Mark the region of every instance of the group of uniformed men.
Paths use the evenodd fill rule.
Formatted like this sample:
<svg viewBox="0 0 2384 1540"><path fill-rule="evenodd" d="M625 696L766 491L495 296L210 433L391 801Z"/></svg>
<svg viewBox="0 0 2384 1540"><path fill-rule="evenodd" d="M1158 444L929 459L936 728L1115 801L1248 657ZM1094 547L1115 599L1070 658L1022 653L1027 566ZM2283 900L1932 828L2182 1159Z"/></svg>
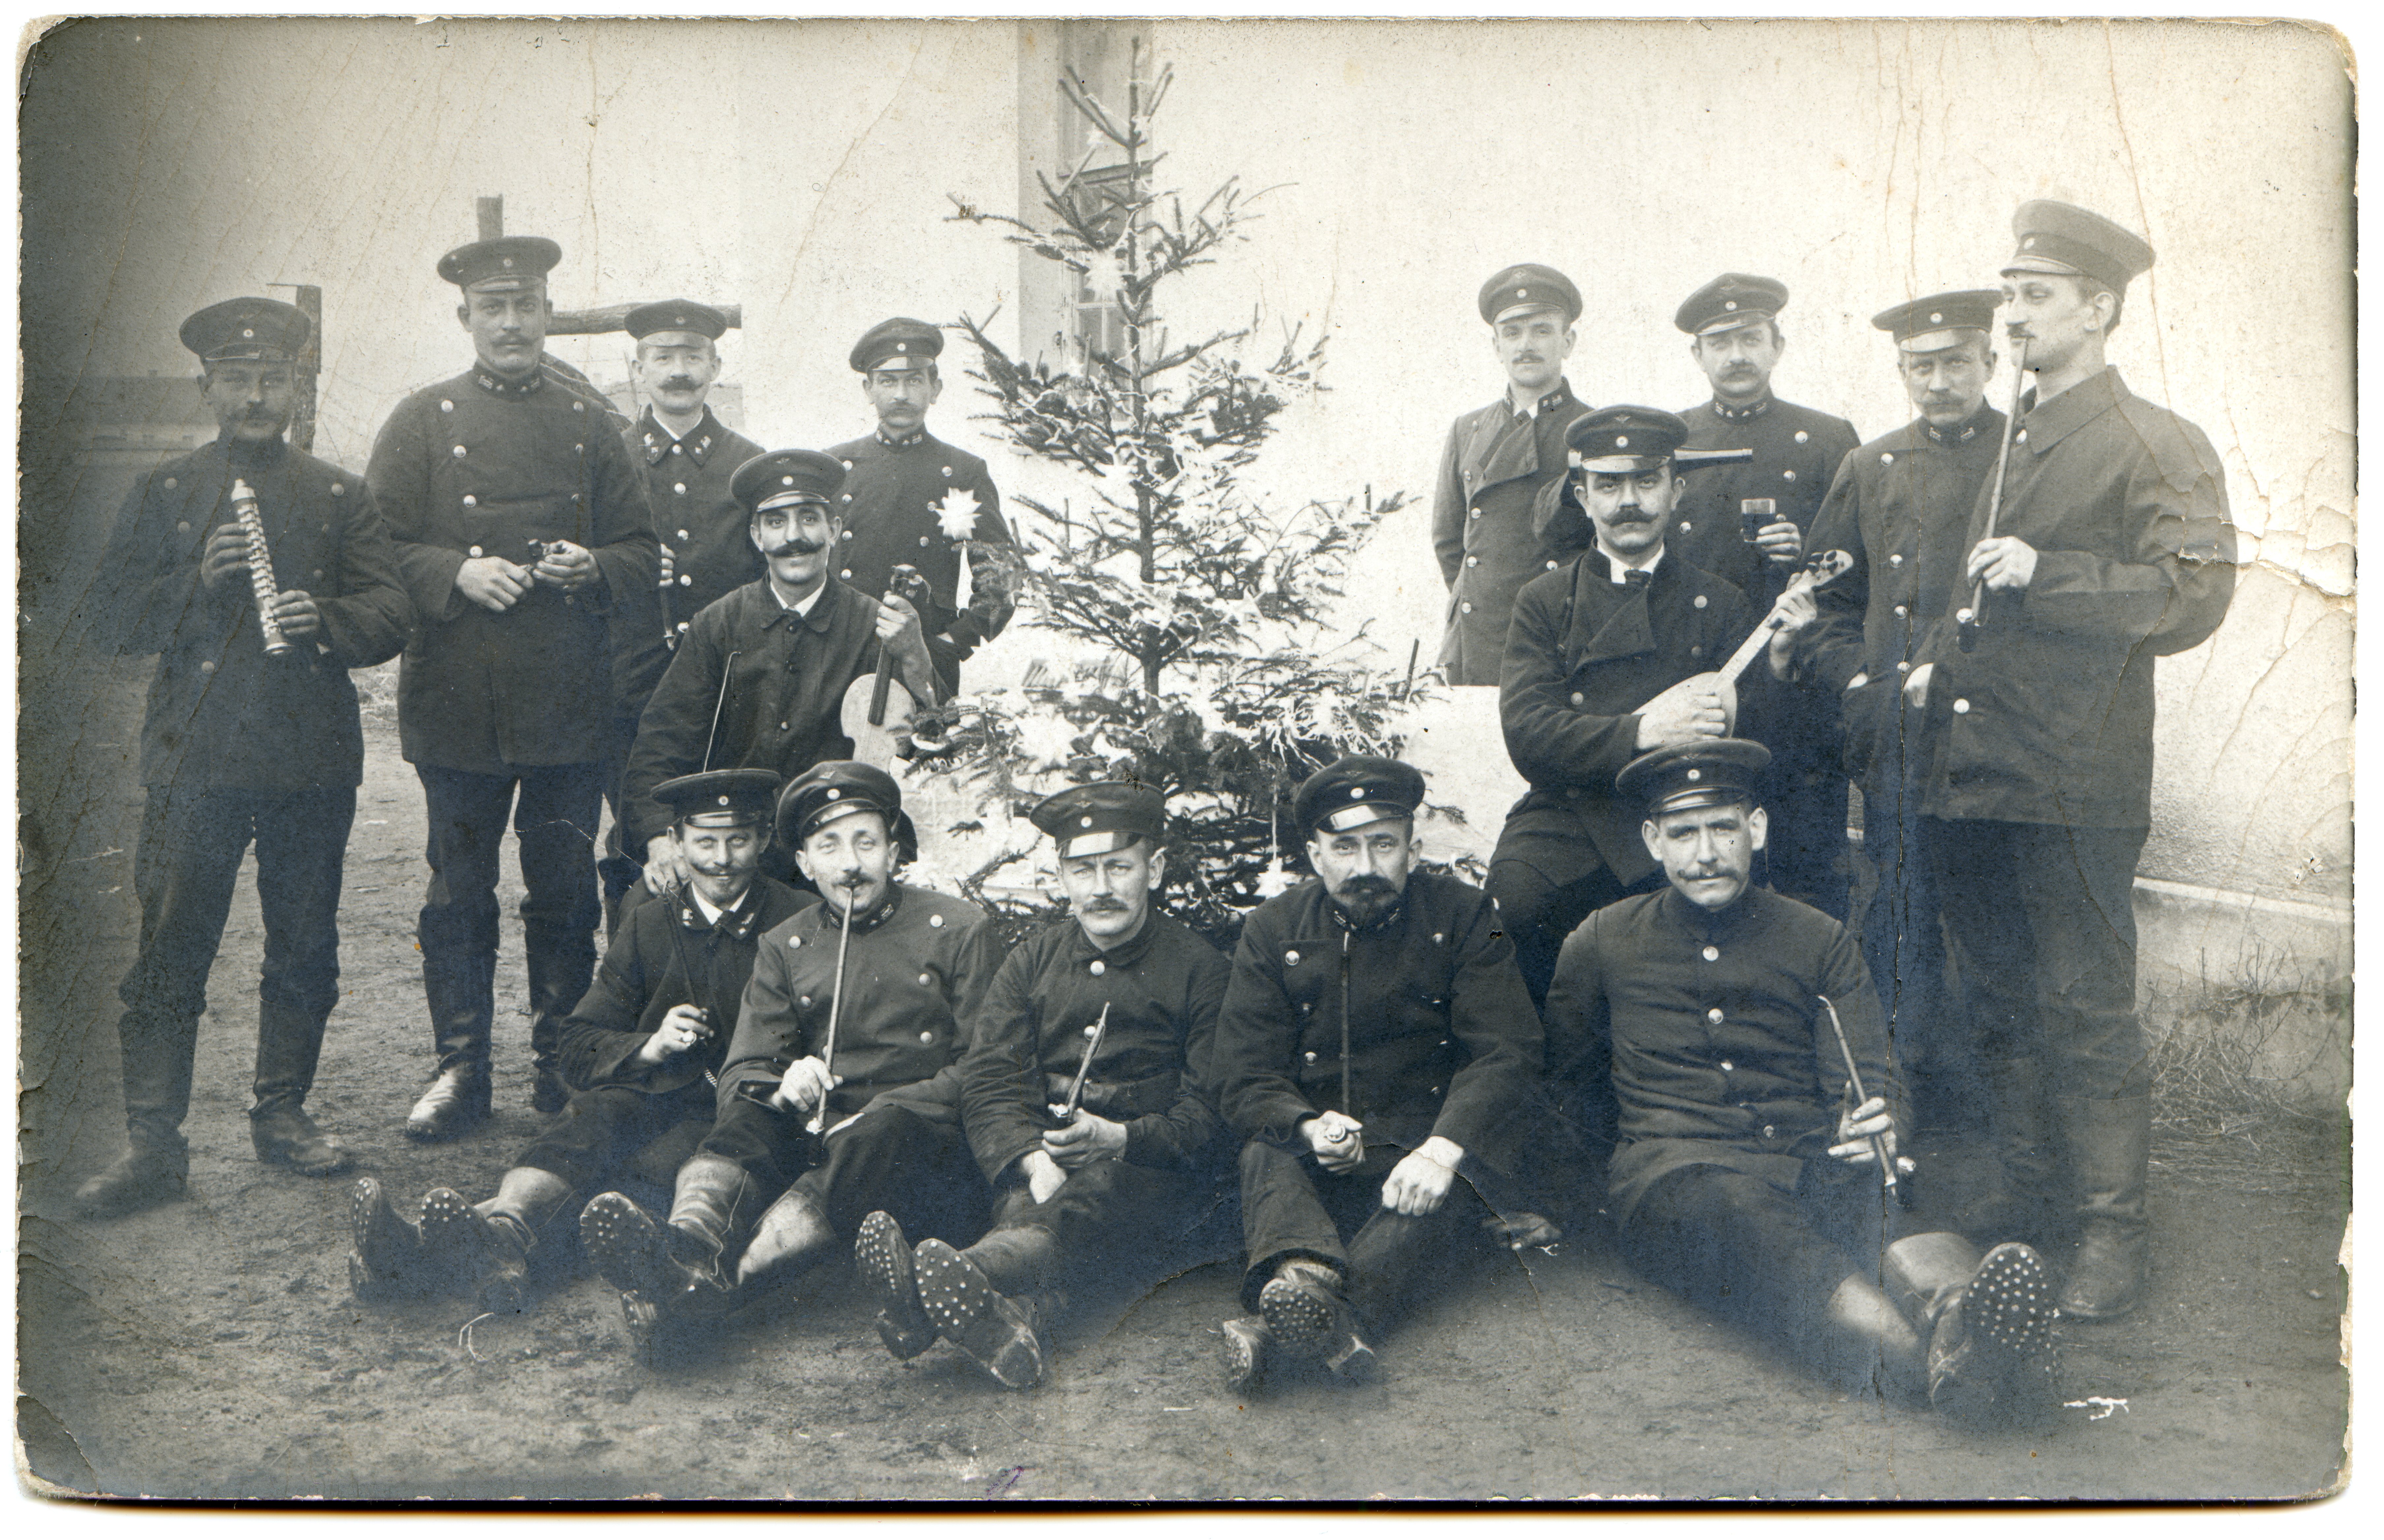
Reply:
<svg viewBox="0 0 2384 1540"><path fill-rule="evenodd" d="M351 1281L366 1298L461 1291L490 1310L525 1308L533 1255L570 1216L645 1352L851 1248L897 1357L947 1339L1013 1389L1040 1380L1050 1322L1086 1281L1194 1261L1206 1216L1239 1190L1246 1312L1222 1325L1227 1387L1246 1393L1283 1361L1360 1383L1388 1327L1474 1251L1553 1242L1551 1213L1587 1213L1563 1149L1610 1144L1604 1197L1622 1248L1646 1274L1843 1370L1966 1410L2043 1401L2053 1310L2096 1320L2131 1308L2146 1276L2147 1091L2128 893L2148 818L2153 659L2208 636L2232 591L2222 471L2198 429L2127 392L2103 349L2150 247L2099 215L2041 201L2022 206L2003 290L1936 293L1881 313L1918 418L1878 441L1770 394L1785 287L1726 273L1680 309L1715 396L1687 414L1581 404L1562 378L1582 296L1549 267L1501 271L1480 297L1509 391L1451 430L1434 526L1451 595L1445 677L1498 687L1508 750L1532 788L1501 830L1486 892L1418 864L1422 776L1397 760L1349 756L1308 777L1292 810L1315 876L1248 914L1231 962L1162 910L1168 825L1161 789L1120 781L1067 788L1037 805L1071 913L1007 950L979 907L900 880L917 843L894 777L851 754L840 701L881 664L931 702L1011 615L1014 558L984 463L925 434L941 333L903 318L874 327L851 354L879 428L830 452L761 452L709 413L724 317L683 300L630 314L647 412L617 428L600 392L544 352L553 242L499 238L449 254L475 366L400 404L359 480L286 444L307 318L275 301L227 301L184 324L222 437L142 481L111 545L106 636L161 661L143 738L140 959L119 991L129 1149L79 1193L90 1213L129 1212L180 1192L195 1026L242 852L253 841L267 933L253 1128L259 1158L327 1176L351 1159L303 1110L337 981L335 911L362 751L351 670L403 652L400 734L425 789L431 877L418 931L437 1061L404 1132L449 1138L488 1113L500 838L510 815L520 848L539 1134L484 1200L435 1187L409 1221L371 1177L353 1193ZM1891 1199L1911 1186L1904 1067L1941 1072L1967 1054L1976 1078L1931 1077L1983 1103L1994 1165L1987 1200L1931 1229ZM264 649L234 488L261 512L285 655ZM1872 898L1856 934L1846 925L1846 776L1861 783ZM1986 404L2000 304L2015 365L2037 376L2015 424ZM633 1176L672 1193L659 1221L614 1184ZM900 565L918 571L917 604L886 590ZM2058 1279L2036 1248L2074 1242Z"/></svg>

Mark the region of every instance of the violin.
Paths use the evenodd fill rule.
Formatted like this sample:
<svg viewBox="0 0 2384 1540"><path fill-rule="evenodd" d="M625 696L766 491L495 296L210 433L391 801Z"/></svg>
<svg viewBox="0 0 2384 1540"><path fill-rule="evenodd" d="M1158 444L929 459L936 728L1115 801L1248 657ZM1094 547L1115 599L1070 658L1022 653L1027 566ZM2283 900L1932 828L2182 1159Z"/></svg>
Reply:
<svg viewBox="0 0 2384 1540"><path fill-rule="evenodd" d="M879 664L874 673L853 680L844 695L840 714L840 728L853 744L851 758L892 771L906 752L897 732L907 727L920 704L899 678L899 664L890 650L881 646ZM925 616L930 589L922 573L908 564L896 565L889 578L887 598L901 598Z"/></svg>

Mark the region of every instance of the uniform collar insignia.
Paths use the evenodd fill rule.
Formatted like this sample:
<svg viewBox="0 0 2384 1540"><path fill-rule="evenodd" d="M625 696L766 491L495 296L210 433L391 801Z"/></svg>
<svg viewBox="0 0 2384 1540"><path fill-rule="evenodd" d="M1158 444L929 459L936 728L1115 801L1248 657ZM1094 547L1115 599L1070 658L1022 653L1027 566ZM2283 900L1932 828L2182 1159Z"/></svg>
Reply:
<svg viewBox="0 0 2384 1540"><path fill-rule="evenodd" d="M1356 936L1386 931L1403 919L1408 891L1403 889L1398 900L1372 922L1361 925L1326 891L1325 901L1327 910L1336 926Z"/></svg>
<svg viewBox="0 0 2384 1540"><path fill-rule="evenodd" d="M535 370L523 380L508 380L493 373L483 365L476 364L471 373L474 382L486 392L502 397L526 397L536 393L545 386L544 369Z"/></svg>
<svg viewBox="0 0 2384 1540"><path fill-rule="evenodd" d="M851 927L855 934L867 934L883 925L893 916L900 905L901 889L899 883L889 883L887 897L872 910L854 917ZM824 897L818 907L823 913L822 922L824 925L841 926L845 924L844 912Z"/></svg>
<svg viewBox="0 0 2384 1540"><path fill-rule="evenodd" d="M888 437L882 427L875 430L875 436L882 445L890 449L906 449L923 443L927 436L924 427L901 437Z"/></svg>
<svg viewBox="0 0 2384 1540"><path fill-rule="evenodd" d="M1775 398L1767 392L1761 399L1745 407L1732 407L1715 398L1710 404L1715 414L1722 419L1734 422L1751 420L1766 413L1773 404Z"/></svg>
<svg viewBox="0 0 2384 1540"><path fill-rule="evenodd" d="M715 424L707 405L697 424L685 438L675 439L660 422L649 405L639 427L643 457L649 465L659 464L676 444L700 469L716 441Z"/></svg>

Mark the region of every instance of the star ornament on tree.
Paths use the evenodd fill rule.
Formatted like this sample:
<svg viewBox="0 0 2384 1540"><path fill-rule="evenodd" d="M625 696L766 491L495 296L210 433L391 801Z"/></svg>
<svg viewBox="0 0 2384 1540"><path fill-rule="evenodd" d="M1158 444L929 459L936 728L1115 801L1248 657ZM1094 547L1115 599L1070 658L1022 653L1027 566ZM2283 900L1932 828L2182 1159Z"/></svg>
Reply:
<svg viewBox="0 0 2384 1540"><path fill-rule="evenodd" d="M967 539L973 534L980 504L975 494L966 489L955 487L950 489L940 502L931 505L930 511L936 515L941 531L947 538L956 541Z"/></svg>

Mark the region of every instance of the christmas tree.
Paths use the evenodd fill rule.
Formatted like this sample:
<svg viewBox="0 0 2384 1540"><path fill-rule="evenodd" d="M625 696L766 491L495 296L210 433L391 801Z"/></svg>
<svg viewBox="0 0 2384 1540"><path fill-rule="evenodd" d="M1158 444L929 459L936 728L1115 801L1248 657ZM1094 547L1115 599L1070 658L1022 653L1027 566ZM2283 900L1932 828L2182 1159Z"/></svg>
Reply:
<svg viewBox="0 0 2384 1540"><path fill-rule="evenodd" d="M1043 176L1039 217L1015 219L955 200L954 218L1000 228L1007 240L1060 267L1110 311L1100 336L1080 335L1062 364L1013 359L973 319L959 323L977 350L976 379L1001 437L1068 475L1070 496L1016 496L1022 595L1038 624L1073 640L1081 655L1061 667L1031 669L1023 686L961 696L923 731L923 756L1012 807L1067 784L1125 777L1161 788L1168 801L1178 914L1226 945L1249 908L1296 881L1289 797L1302 778L1347 751L1396 752L1393 730L1410 685L1359 626L1353 635L1334 613L1353 554L1404 495L1304 498L1285 507L1250 474L1289 404L1315 395L1324 346L1291 329L1266 349L1256 343L1263 320L1184 342L1171 339L1161 305L1172 281L1245 239L1255 197L1229 178L1195 206L1155 186L1151 127L1172 83L1172 68L1146 80L1147 55L1137 46L1122 111L1112 111L1071 70L1059 88L1096 137L1083 163L1056 180ZM975 874L970 888L982 897L987 876L1024 852L1002 851Z"/></svg>

